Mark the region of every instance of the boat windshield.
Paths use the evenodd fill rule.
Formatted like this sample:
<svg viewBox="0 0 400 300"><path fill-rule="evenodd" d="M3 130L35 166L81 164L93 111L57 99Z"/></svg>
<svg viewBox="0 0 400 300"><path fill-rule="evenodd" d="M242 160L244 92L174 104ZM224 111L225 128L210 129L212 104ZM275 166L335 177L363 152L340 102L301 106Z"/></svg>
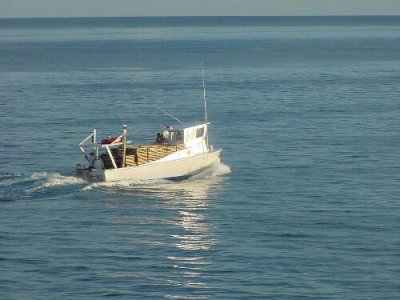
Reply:
<svg viewBox="0 0 400 300"><path fill-rule="evenodd" d="M170 144L180 144L184 142L184 131L182 130L165 130L163 133L164 139L165 137L165 142L166 142Z"/></svg>

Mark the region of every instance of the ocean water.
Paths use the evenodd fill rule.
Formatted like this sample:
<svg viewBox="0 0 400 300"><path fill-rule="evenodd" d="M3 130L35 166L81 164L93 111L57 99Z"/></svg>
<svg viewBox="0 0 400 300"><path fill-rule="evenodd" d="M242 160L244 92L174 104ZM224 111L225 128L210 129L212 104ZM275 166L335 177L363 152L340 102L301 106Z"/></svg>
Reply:
<svg viewBox="0 0 400 300"><path fill-rule="evenodd" d="M400 17L333 17L249 18L220 18L99 18L77 19L1 19L0 27L0 299L400 299ZM201 67L204 62L211 130L210 139L215 148L223 148L222 164L190 180L178 182L159 181L88 184L74 177L74 167L82 158L77 145L95 127L102 136L119 133L123 124L127 124L133 142L152 142L161 126L175 122L155 108L160 107L186 122L203 120Z"/></svg>

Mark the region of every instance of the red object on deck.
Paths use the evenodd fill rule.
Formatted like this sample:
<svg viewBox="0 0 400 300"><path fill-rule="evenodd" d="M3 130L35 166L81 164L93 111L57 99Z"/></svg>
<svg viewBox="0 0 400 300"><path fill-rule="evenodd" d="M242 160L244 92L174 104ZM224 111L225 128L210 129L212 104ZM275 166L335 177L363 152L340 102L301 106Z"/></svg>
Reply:
<svg viewBox="0 0 400 300"><path fill-rule="evenodd" d="M110 144L116 140L117 138L118 137L110 136L109 137L101 140L101 144Z"/></svg>

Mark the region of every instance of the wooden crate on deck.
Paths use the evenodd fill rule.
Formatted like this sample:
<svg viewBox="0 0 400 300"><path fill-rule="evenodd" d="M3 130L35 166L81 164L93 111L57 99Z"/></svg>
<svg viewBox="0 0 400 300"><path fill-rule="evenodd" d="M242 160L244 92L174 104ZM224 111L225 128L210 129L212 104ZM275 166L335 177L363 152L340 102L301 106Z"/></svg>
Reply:
<svg viewBox="0 0 400 300"><path fill-rule="evenodd" d="M179 150L185 149L183 144L176 145L158 144L156 145L143 145L138 147L137 150L137 161L138 165L144 164L150 162L158 160L166 156Z"/></svg>
<svg viewBox="0 0 400 300"><path fill-rule="evenodd" d="M125 163L127 167L136 166L137 164L137 156L135 155L126 155Z"/></svg>

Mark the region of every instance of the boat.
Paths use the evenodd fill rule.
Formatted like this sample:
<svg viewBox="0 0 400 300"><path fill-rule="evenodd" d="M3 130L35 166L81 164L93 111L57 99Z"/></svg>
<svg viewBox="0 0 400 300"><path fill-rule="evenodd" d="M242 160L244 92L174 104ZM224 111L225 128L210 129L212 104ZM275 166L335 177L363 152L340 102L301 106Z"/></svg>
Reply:
<svg viewBox="0 0 400 300"><path fill-rule="evenodd" d="M179 127L165 126L162 132L157 134L157 141L153 144L131 144L127 138L128 131L126 125L123 125L123 133L118 138L108 138L102 142L97 142L96 129L78 145L88 161L88 167L80 163L76 166L76 176L91 182L104 182L124 180L146 180L157 179L184 180L203 171L220 162L221 149L214 150L212 146L208 145L208 122L186 127Z"/></svg>
<svg viewBox="0 0 400 300"><path fill-rule="evenodd" d="M219 163L222 149L215 150L208 142L208 129L210 124L207 120L207 104L204 83L204 70L203 74L204 104L205 114L204 122L183 127L183 122L161 109L165 113L181 123L177 127L168 125L164 126L162 132L158 132L155 142L151 144L133 144L127 139L128 127L124 124L122 133L119 137L110 136L98 142L96 129L78 145L88 161L88 166L80 163L76 165L76 176L91 182L108 182L124 180L147 180L158 179L181 180L187 179Z"/></svg>

